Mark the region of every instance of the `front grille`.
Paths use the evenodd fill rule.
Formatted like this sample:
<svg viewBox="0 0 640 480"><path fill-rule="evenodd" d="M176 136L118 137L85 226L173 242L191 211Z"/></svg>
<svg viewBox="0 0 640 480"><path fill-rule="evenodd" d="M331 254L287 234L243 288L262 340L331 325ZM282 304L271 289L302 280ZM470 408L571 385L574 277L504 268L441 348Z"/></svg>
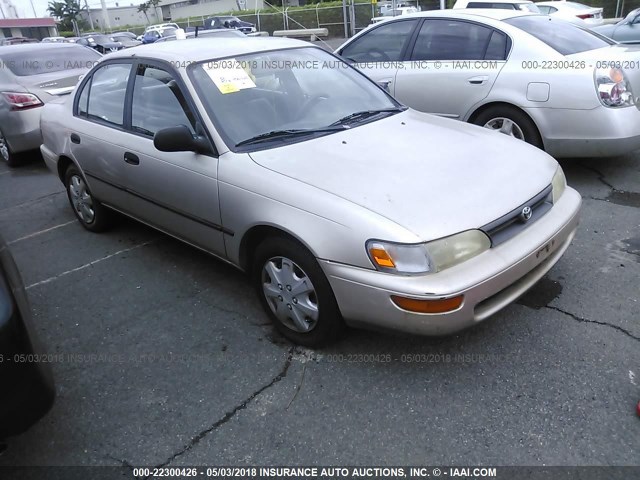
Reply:
<svg viewBox="0 0 640 480"><path fill-rule="evenodd" d="M491 246L494 247L503 243L518 234L546 214L552 208L552 186L550 185L541 192L529 200L505 215L494 221L480 228L491 240ZM523 214L523 210L527 207L531 208L531 215L527 220Z"/></svg>

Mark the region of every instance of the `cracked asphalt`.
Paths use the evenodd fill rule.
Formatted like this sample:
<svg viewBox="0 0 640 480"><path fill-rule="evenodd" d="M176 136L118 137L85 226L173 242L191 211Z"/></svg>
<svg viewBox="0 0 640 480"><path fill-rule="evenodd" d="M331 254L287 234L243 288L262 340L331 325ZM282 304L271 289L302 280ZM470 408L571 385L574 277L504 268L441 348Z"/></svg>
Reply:
<svg viewBox="0 0 640 480"><path fill-rule="evenodd" d="M377 465L640 465L640 419L633 413L640 391L640 152L619 158L563 161L569 183L584 196L581 226L571 248L542 281L522 299L475 328L447 338L422 338L351 330L339 344L318 352L294 347L282 340L270 326L244 276L224 263L128 219L106 234L91 234L76 223L61 184L35 155L24 157L24 165L12 170L0 163L0 232L10 244L28 289L36 326L50 353L57 355L53 364L58 397L52 411L28 432L11 440L0 465Z"/></svg>

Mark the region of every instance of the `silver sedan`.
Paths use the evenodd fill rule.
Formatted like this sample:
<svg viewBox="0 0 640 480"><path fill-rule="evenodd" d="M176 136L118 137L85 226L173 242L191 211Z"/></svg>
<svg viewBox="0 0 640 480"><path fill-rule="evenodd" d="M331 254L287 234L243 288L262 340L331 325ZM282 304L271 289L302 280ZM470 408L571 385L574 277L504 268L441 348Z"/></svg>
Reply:
<svg viewBox="0 0 640 480"><path fill-rule="evenodd" d="M80 46L61 43L33 43L1 47L0 53L0 160L7 162L12 167L17 163L15 154L25 151L39 148L42 142L40 131L40 119L41 107L47 102L70 93L77 83L81 75L87 72L100 57L98 53Z"/></svg>
<svg viewBox="0 0 640 480"><path fill-rule="evenodd" d="M579 194L569 187L557 162L539 149L495 132L405 108L362 74L320 48L295 40L264 38L199 39L135 48L109 55L87 75L66 103L47 104L42 115L43 155L49 168L64 182L73 211L84 228L97 232L110 226L114 210L140 220L228 262L248 273L271 320L288 339L306 345L319 345L336 338L346 324L436 335L450 333L479 323L520 296L548 271L567 249L575 233L581 201Z"/></svg>
<svg viewBox="0 0 640 480"><path fill-rule="evenodd" d="M539 147L556 157L594 157L624 154L640 147L640 48L620 45L589 30L552 17L506 10L478 9L474 10L447 10L414 14L391 20L364 30L337 49L337 53L384 87L400 101L418 110L457 119L500 131Z"/></svg>

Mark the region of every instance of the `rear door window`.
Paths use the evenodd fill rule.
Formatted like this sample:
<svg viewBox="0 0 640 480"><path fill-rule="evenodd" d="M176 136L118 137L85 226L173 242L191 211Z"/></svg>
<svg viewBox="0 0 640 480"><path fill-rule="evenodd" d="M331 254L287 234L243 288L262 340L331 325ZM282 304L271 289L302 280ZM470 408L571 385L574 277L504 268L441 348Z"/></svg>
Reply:
<svg viewBox="0 0 640 480"><path fill-rule="evenodd" d="M80 94L76 114L94 120L116 126L122 127L124 122L124 107L127 85L131 69L131 63L122 64L114 63L102 66L94 72L90 80L86 82Z"/></svg>

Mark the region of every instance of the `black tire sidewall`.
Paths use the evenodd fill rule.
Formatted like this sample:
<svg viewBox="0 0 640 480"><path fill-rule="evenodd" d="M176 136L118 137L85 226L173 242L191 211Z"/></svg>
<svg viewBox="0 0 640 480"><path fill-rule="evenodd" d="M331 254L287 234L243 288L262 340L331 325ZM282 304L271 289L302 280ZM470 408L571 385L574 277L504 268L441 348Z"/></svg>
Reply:
<svg viewBox="0 0 640 480"><path fill-rule="evenodd" d="M274 236L266 239L256 249L254 255L253 269L251 273L252 282L257 293L261 304L276 328L283 336L294 343L310 347L320 347L338 338L344 327L343 321L334 295L328 280L314 256L302 244L285 237ZM299 266L309 278L315 288L318 304L319 318L315 327L308 333L295 332L281 323L271 310L262 289L262 270L266 262L271 258L279 256L289 258Z"/></svg>
<svg viewBox="0 0 640 480"><path fill-rule="evenodd" d="M6 159L0 155L0 161L4 162L6 164L10 167L14 167L18 166L18 162L15 155L11 150L10 146L9 146L7 138L2 131L3 130L0 130L0 134L4 139L7 147L8 153L8 159Z"/></svg>
<svg viewBox="0 0 640 480"><path fill-rule="evenodd" d="M489 108L478 115L472 122L482 128L489 120L500 117L508 118L518 125L522 131L526 142L541 149L544 149L540 134L536 126L530 118L524 113L515 108L507 106L497 106Z"/></svg>

